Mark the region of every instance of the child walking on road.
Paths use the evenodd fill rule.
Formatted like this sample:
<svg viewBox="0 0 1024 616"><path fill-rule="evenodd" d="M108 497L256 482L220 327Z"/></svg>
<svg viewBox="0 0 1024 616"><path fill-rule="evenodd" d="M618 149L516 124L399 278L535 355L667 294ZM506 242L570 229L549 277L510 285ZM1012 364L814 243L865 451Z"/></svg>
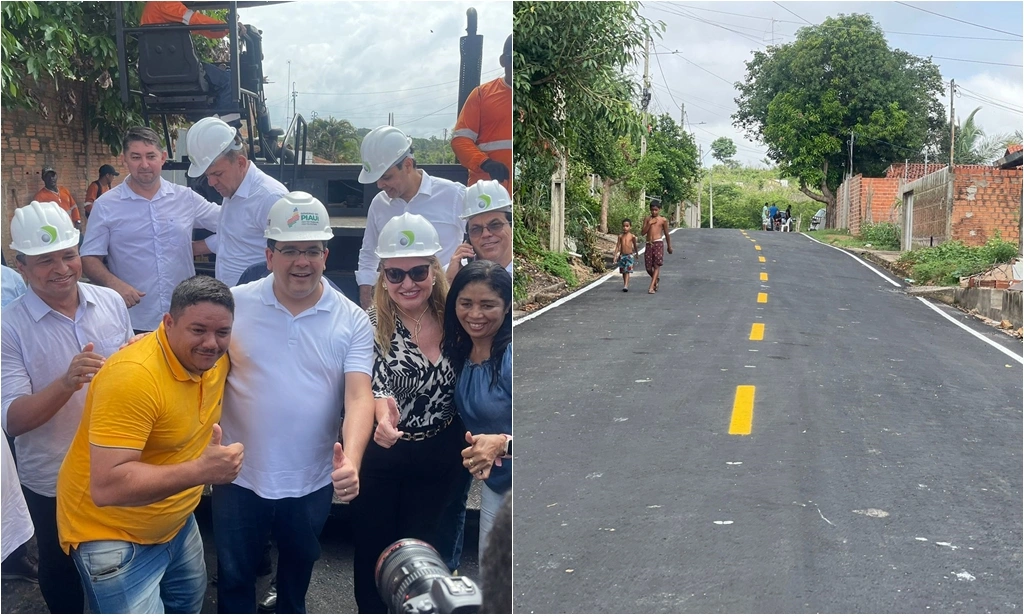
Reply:
<svg viewBox="0 0 1024 616"><path fill-rule="evenodd" d="M638 253L638 248L637 237L631 233L631 221L625 218L622 222L622 232L618 237L615 252L614 259L618 264L619 270L623 277L623 292L628 292L629 279L637 259Z"/></svg>
<svg viewBox="0 0 1024 616"><path fill-rule="evenodd" d="M645 267L651 278L651 282L648 293L653 295L658 289L660 274L660 268L663 264L665 248L672 255L668 220L660 215L661 203L657 200L653 200L650 206L650 215L643 220L642 233L646 236L647 242L645 254Z"/></svg>

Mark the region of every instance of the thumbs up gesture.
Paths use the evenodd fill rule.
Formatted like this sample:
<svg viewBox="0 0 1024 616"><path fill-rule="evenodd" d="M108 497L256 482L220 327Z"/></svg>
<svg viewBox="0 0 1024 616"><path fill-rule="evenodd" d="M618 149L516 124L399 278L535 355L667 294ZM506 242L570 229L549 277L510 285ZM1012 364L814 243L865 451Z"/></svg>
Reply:
<svg viewBox="0 0 1024 616"><path fill-rule="evenodd" d="M335 442L334 447L331 477L335 493L342 503L348 504L359 494L359 482L358 471L352 463L345 455L341 443Z"/></svg>
<svg viewBox="0 0 1024 616"><path fill-rule="evenodd" d="M493 465L500 465L500 455L505 442L505 436L498 434L480 434L474 435L468 430L465 435L466 442L470 446L462 450L463 466L476 478L482 480L488 479Z"/></svg>
<svg viewBox="0 0 1024 616"><path fill-rule="evenodd" d="M374 434L374 442L384 448L389 448L394 445L404 433L396 429L400 421L400 414L395 399L391 397L375 400L375 413L377 417L377 427Z"/></svg>
<svg viewBox="0 0 1024 616"><path fill-rule="evenodd" d="M222 429L218 424L214 424L211 440L199 460L204 470L205 483L217 485L231 483L240 472L244 456L244 447L242 443L236 443L226 446L222 446Z"/></svg>

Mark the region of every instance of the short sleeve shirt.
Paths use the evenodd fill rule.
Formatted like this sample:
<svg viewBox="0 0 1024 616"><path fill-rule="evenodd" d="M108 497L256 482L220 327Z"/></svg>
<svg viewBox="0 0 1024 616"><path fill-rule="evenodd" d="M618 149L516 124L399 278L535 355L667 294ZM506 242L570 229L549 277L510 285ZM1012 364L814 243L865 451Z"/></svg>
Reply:
<svg viewBox="0 0 1024 616"><path fill-rule="evenodd" d="M512 409L512 343L506 347L501 363L497 381L493 381L493 368L488 363L476 364L467 359L456 385L456 406L467 429L474 434L511 434L513 414ZM511 460L502 460L502 466L492 468L490 476L485 482L494 491L503 493L512 487L512 467Z"/></svg>

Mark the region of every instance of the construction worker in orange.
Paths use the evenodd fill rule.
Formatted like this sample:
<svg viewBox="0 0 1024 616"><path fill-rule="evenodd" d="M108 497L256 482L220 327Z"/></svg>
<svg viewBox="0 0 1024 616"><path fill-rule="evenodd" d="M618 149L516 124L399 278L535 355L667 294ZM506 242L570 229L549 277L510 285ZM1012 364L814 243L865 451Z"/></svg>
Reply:
<svg viewBox="0 0 1024 616"><path fill-rule="evenodd" d="M75 227L81 227L81 216L77 203L67 188L58 186L57 179L57 172L51 167L47 166L42 169L41 176L44 186L33 196L33 201L40 202L53 202L58 204L64 211L68 212Z"/></svg>
<svg viewBox="0 0 1024 616"><path fill-rule="evenodd" d="M205 25L224 24L222 20L207 16L200 12L188 8L181 2L172 2L155 1L146 2L140 20L140 25L171 24ZM227 30L219 31L203 30L195 33L211 39L222 38L228 34Z"/></svg>
<svg viewBox="0 0 1024 616"><path fill-rule="evenodd" d="M451 142L451 146L460 163L469 170L468 186L472 186L479 180L497 180L512 195L512 159L513 137L512 112L512 35L506 40L500 62L505 71L504 76L478 86L469 95L459 116Z"/></svg>

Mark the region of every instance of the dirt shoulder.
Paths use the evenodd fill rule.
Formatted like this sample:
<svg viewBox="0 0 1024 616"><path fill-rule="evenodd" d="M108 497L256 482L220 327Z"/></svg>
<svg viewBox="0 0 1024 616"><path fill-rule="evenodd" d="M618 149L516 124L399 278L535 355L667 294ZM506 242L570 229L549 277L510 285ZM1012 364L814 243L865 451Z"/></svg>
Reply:
<svg viewBox="0 0 1024 616"><path fill-rule="evenodd" d="M570 263L579 284L570 287L563 279L553 276L528 260L516 255L517 267L529 275L531 281L527 286L527 293L523 301L517 302L514 306L518 316L528 314L553 302L587 285L606 274L609 270L598 272L583 263L582 259L577 256L570 256ZM597 245L602 255L606 268L611 268L617 235L598 234Z"/></svg>

